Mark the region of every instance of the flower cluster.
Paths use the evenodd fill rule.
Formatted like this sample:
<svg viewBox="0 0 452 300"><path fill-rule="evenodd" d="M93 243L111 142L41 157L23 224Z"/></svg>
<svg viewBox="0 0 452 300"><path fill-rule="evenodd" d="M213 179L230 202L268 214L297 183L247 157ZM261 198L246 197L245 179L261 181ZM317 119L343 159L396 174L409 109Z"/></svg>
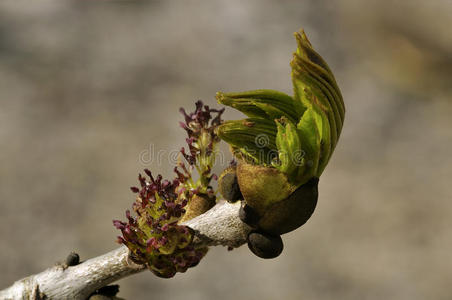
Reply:
<svg viewBox="0 0 452 300"><path fill-rule="evenodd" d="M141 188L134 187L130 189L138 195L133 207L137 217L132 217L129 210L125 211L128 222L113 221L116 228L122 231L123 236L118 238L118 242L126 245L131 250L131 259L140 264L146 264L155 275L167 278L173 277L178 272L184 272L190 267L197 265L206 252L206 248L195 249L192 243L193 234L188 227L177 224L185 212L184 208L187 204L187 200L178 201L185 192L178 189L180 183L178 179L172 181L162 180L160 175L154 178L148 169L144 170L151 180L147 181L140 173L139 178Z"/></svg>
<svg viewBox="0 0 452 300"><path fill-rule="evenodd" d="M211 174L211 170L215 161L215 152L216 144L221 141L217 134L217 128L222 122L221 116L224 111L224 108L220 110L212 109L208 105L203 105L202 101L197 101L195 111L188 114L182 107L180 110L185 119L185 123L180 121L180 126L186 131L188 136L186 139L188 145L189 153L183 147L180 151L183 156L191 168L196 168L200 176L197 182L190 182L191 178L184 163L180 162L179 165L182 169L186 178L187 188L197 187L199 193L212 194L212 189L210 185L211 180L217 178L216 174Z"/></svg>
<svg viewBox="0 0 452 300"><path fill-rule="evenodd" d="M163 180L161 174L154 178L150 171L146 169L145 174L149 177L148 181L142 174L138 176L140 187L131 187L132 192L138 194L132 207L137 217L132 216L129 210L126 211L127 222L117 220L113 221L114 226L122 232L122 236L118 237L118 242L126 245L129 249L133 260L137 263L147 265L150 270L159 277L169 278L174 276L177 272L184 272L189 268L197 265L207 251L207 247L195 247L192 242L194 234L190 228L179 224L206 211L215 204L215 192L210 185L211 179L217 177L210 172L215 160L215 145L220 141L216 133L216 128L222 123L221 116L223 111L213 110L197 101L195 112L187 114L185 110L181 109L186 122L180 124L188 133L187 143L190 153L186 153L183 147L181 153L188 163L188 168L182 161L174 170L177 176L171 181ZM199 179L194 180L192 172L195 168L199 174ZM217 114L213 118L213 113Z"/></svg>

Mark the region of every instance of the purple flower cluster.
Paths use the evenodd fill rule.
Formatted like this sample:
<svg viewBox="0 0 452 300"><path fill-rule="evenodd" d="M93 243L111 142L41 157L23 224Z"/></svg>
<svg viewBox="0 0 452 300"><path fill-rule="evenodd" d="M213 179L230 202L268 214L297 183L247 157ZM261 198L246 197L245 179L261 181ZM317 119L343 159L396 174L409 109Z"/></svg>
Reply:
<svg viewBox="0 0 452 300"><path fill-rule="evenodd" d="M131 253L131 258L137 263L147 265L152 272L158 276L166 278L172 277L178 272L184 272L190 267L196 266L207 251L207 247L195 248L192 242L194 234L190 228L179 224L186 220L202 213L215 203L215 193L210 185L211 179L216 179L215 175L210 173L215 160L214 154L216 145L220 140L216 133L216 128L222 123L221 116L224 110L211 109L200 101L198 101L194 112L188 114L181 107L181 111L186 121L180 125L187 131L188 137L186 141L188 145L189 153L188 155L183 147L180 152L188 163L188 168L182 161L174 169L176 176L172 181L163 180L161 174L154 178L151 172L145 168L149 181L139 173L138 179L141 187L131 187L132 192L137 194L136 200L132 206L137 217L132 217L130 211L126 211L127 222L117 220L113 221L114 226L122 232L122 236L118 237L118 242L127 246ZM194 180L191 173L195 168L199 174L199 180Z"/></svg>
<svg viewBox="0 0 452 300"><path fill-rule="evenodd" d="M185 123L180 121L180 126L186 131L188 136L186 140L188 147L188 154L184 147L180 151L183 156L188 163L190 167L197 167L200 177L199 186L204 194L211 192L210 181L217 178L216 174L211 174L211 170L215 159L214 153L216 144L220 142L220 139L217 134L217 128L222 122L221 117L224 111L224 108L219 110L210 108L208 105L203 105L202 101L197 101L195 105L196 107L194 112L187 114L185 110L181 107L180 111L183 115L185 119ZM180 165L185 171L186 168L182 162Z"/></svg>
<svg viewBox="0 0 452 300"><path fill-rule="evenodd" d="M179 188L179 182L177 178L171 182L163 179L159 174L155 179L147 168L145 172L151 180L147 181L140 173L139 180L141 188L132 186L131 190L138 195L133 207L137 217L132 217L129 210L125 211L128 222L113 220L114 226L122 232L122 236L118 237L118 242L127 246L131 252L131 258L137 263L147 265L152 272L158 276L166 278L172 277L178 272L184 272L190 267L197 265L202 257L206 254L208 248L195 248L192 244L193 233L188 227L177 224L185 212L184 207L188 204L186 199L180 201L180 195L186 192Z"/></svg>
<svg viewBox="0 0 452 300"><path fill-rule="evenodd" d="M190 154L186 154L184 147L180 150L190 165L194 165L196 161L196 157L204 152L208 155L212 154L214 144L220 141L220 140L215 131L216 127L221 124L222 121L221 116L225 109L224 108L219 110L210 108L208 105L203 105L203 102L200 100L195 103L196 108L194 112L187 114L184 108L180 108L180 111L183 115L185 119L185 123L180 121L180 126L187 131L188 137L186 141L189 147ZM216 117L212 115L216 113ZM207 134L207 137L202 135Z"/></svg>

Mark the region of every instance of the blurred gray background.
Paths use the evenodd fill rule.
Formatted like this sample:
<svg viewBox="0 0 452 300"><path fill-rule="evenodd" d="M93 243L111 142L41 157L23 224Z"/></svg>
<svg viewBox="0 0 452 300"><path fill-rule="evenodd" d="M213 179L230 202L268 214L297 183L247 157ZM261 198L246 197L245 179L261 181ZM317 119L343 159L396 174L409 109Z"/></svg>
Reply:
<svg viewBox="0 0 452 300"><path fill-rule="evenodd" d="M85 259L102 254L117 247L114 241L118 233L110 220L120 218L135 199L128 187L136 184L136 175L145 167L172 177L172 165L164 161L139 160L141 152L178 150L184 143L185 133L178 126L180 105L191 109L198 98L215 107L214 92L269 88L291 93L289 61L296 45L292 33L303 26L314 46L332 67L342 91L347 109L345 126L335 153L320 182L320 200L315 214L305 226L284 236L285 250L279 258L267 261L256 258L244 247L229 252L224 248L213 248L199 266L170 280L161 279L145 272L120 281L122 298L134 299L451 299L452 266L451 203L452 87L452 0L370 1L277 1L263 0L241 1L73 1L53 0L37 1L0 1L0 278L0 289L23 277L38 272L63 259L74 249ZM225 118L240 118L240 114L228 110Z"/></svg>

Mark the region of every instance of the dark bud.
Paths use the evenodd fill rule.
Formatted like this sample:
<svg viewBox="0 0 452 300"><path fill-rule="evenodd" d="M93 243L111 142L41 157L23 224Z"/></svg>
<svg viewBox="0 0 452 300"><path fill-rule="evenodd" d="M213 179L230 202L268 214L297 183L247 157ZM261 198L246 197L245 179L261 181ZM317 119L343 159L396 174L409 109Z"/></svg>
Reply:
<svg viewBox="0 0 452 300"><path fill-rule="evenodd" d="M278 235L271 235L263 232L253 231L248 236L248 246L251 251L257 256L261 258L267 259L274 258L280 255L283 249L283 243L281 237Z"/></svg>
<svg viewBox="0 0 452 300"><path fill-rule="evenodd" d="M80 260L80 258L78 254L74 252L71 252L67 257L65 261L65 264L68 266L74 266L79 264Z"/></svg>
<svg viewBox="0 0 452 300"><path fill-rule="evenodd" d="M318 186L319 178L313 178L301 186L287 198L274 204L268 208L259 221L259 228L266 232L276 235L283 234L292 231L306 223L313 213L317 204L318 194Z"/></svg>
<svg viewBox="0 0 452 300"><path fill-rule="evenodd" d="M101 288L96 291L95 294L97 294L109 297L113 297L117 295L119 291L119 285L109 285Z"/></svg>
<svg viewBox="0 0 452 300"><path fill-rule="evenodd" d="M242 201L242 205L239 211L239 218L246 224L252 227L258 227L258 222L259 224L260 217L256 211L251 207L243 202Z"/></svg>
<svg viewBox="0 0 452 300"><path fill-rule="evenodd" d="M234 167L230 167L223 171L224 172L220 175L219 182L219 191L223 198L229 202L235 202L238 200L243 199L242 193L241 193L238 182L236 172Z"/></svg>

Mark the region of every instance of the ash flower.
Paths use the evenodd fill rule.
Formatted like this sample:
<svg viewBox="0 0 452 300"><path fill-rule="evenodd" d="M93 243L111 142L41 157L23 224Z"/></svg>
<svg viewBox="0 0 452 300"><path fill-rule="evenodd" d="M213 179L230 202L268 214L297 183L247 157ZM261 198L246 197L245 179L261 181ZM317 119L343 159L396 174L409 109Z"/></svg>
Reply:
<svg viewBox="0 0 452 300"><path fill-rule="evenodd" d="M187 114L184 109L180 109L185 118L185 123L181 123L181 127L187 131L188 137L186 141L190 152L186 153L184 148L180 151L182 156L186 159L188 166L182 162L174 169L176 176L172 181L164 180L161 175L154 177L148 169L144 170L149 179L140 174L138 178L140 187L131 187L132 192L138 195L132 207L137 217L133 217L129 210L126 211L127 222L117 220L113 221L114 226L122 232L122 236L118 236L118 242L127 246L130 251L130 257L137 263L147 265L150 270L159 277L169 278L174 276L177 272L185 272L188 268L196 266L207 251L207 247L195 247L192 242L194 234L190 228L179 224L206 211L215 204L215 192L210 185L210 181L216 178L211 169L215 161L215 153L216 145L220 140L216 134L216 128L222 123L221 116L223 110L213 110L198 100L195 112ZM192 175L194 169L199 173L199 179L195 180Z"/></svg>
<svg viewBox="0 0 452 300"><path fill-rule="evenodd" d="M224 108L220 110L213 109L206 105L203 105L202 101L196 101L196 108L194 112L187 114L185 109L181 108L180 111L183 115L185 119L185 123L180 121L180 126L186 130L188 137L186 140L188 147L190 153L186 153L185 147L181 149L181 153L188 163L191 166L196 168L200 175L200 180L195 184L201 188L200 192L206 193L208 191L210 180L216 176L210 172L215 161L215 155L216 145L220 142L220 138L217 136L216 129L222 122L221 116L224 111Z"/></svg>
<svg viewBox="0 0 452 300"><path fill-rule="evenodd" d="M181 107L180 112L184 115L185 123L180 121L180 126L186 131L188 136L186 140L188 147L188 154L184 147L180 151L188 164L187 167L184 162L180 161L179 166L174 169L177 174L183 188L191 193L189 196L190 200L187 206L187 212L181 222L186 221L205 212L215 204L216 199L215 192L210 184L212 180L217 180L217 175L211 172L215 162L216 150L216 146L221 140L217 134L217 127L223 123L221 118L224 108L220 110L213 109L198 100L195 105L196 107L194 112L188 113ZM195 180L191 175L194 169L198 172L199 178Z"/></svg>
<svg viewBox="0 0 452 300"><path fill-rule="evenodd" d="M138 195L132 207L137 216L132 218L130 211L126 211L127 222L117 220L113 221L114 226L122 232L122 237L118 237L118 242L125 244L131 250L131 256L135 262L147 265L154 274L167 278L172 277L178 272L184 272L190 267L195 266L206 253L208 248L195 248L192 244L193 234L189 228L177 223L184 216L187 199L180 200L183 192L177 190L180 183L178 179L171 181L163 180L159 174L155 179L147 168L145 172L151 180L147 180L140 174L138 178L141 188L131 187L132 191Z"/></svg>

